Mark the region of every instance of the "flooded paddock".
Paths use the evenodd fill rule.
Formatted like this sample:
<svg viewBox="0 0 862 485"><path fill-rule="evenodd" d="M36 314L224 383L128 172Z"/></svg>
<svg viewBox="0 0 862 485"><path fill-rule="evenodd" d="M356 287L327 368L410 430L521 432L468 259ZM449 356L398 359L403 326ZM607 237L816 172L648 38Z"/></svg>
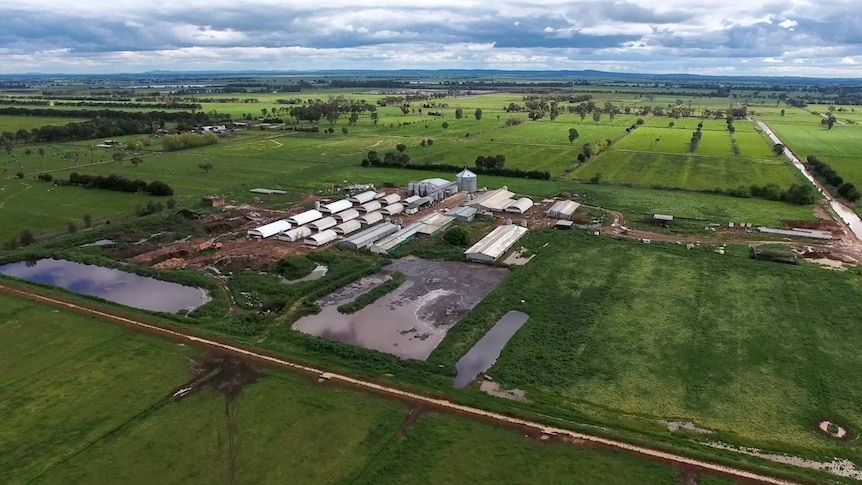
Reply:
<svg viewBox="0 0 862 485"><path fill-rule="evenodd" d="M56 286L79 294L97 297L127 306L146 310L173 313L183 310L191 311L208 302L210 298L204 290L139 275L115 269L63 260L41 259L37 261L21 261L0 266L0 274L38 283Z"/></svg>
<svg viewBox="0 0 862 485"><path fill-rule="evenodd" d="M529 318L527 314L519 311L509 311L456 363L457 374L454 383L454 388L462 388L467 386L481 373L492 367L499 357L502 350L514 334L526 323Z"/></svg>
<svg viewBox="0 0 862 485"><path fill-rule="evenodd" d="M317 302L322 309L321 313L304 317L294 323L293 328L302 332L389 353L405 359L425 360L437 346L451 327L508 277L509 270L477 264L446 261L432 261L411 257L396 260L379 273L347 286ZM339 313L336 307L349 302L390 278L393 273L403 273L407 279L399 288L350 316Z"/></svg>

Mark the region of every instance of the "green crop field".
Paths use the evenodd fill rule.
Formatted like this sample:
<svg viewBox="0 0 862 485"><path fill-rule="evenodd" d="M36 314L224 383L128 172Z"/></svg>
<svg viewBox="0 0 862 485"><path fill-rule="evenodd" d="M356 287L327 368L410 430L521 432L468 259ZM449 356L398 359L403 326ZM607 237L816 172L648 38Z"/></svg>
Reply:
<svg viewBox="0 0 862 485"><path fill-rule="evenodd" d="M857 275L807 266L791 266L748 259L746 248L732 248L723 256L708 248L687 250L679 245L647 246L634 241L612 241L555 230L529 235L522 243L538 256L527 266L515 270L512 276L453 329L428 361L451 366L507 310L525 311L530 318L503 350L499 362L487 373L507 386L526 390L532 400L570 407L598 417L629 416L633 421L651 420L658 429L663 419L684 419L718 432L735 442L817 456L847 456L862 460L862 446L823 439L812 431L815 421L831 416L859 427L862 417L858 404L862 396L862 358L856 350L862 343L856 320L862 309L862 286Z"/></svg>
<svg viewBox="0 0 862 485"><path fill-rule="evenodd" d="M862 160L859 156L862 151L862 126L842 125L836 124L830 131L820 125L818 120L812 116L810 121L803 123L786 123L781 121L769 122L769 126L789 148L802 159L810 155L816 156L829 165L848 181L862 187Z"/></svg>
<svg viewBox="0 0 862 485"><path fill-rule="evenodd" d="M83 121L79 119L55 117L42 117L18 116L0 115L0 132L16 132L21 129L29 131L34 128L51 125L64 125L69 123Z"/></svg>
<svg viewBox="0 0 862 485"><path fill-rule="evenodd" d="M586 449L563 443L540 443L515 432L449 415L427 414L405 421L408 410L403 404L336 387L310 385L305 378L279 371L261 370L256 381L246 385L234 399L206 387L179 402L168 399L174 390L190 379L189 359L200 357L194 350L165 340L134 334L123 328L1 295L0 333L5 348L0 357L0 407L5 422L0 432L0 481L7 484L172 483L182 484L339 483L399 484L412 483L531 484L537 479L553 484L673 484L679 481L676 470L619 453Z"/></svg>

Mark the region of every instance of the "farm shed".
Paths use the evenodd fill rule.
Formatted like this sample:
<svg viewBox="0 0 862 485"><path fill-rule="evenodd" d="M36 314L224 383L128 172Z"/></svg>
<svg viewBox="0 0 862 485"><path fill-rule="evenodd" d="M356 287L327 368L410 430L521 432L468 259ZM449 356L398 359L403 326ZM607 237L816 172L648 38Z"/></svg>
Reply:
<svg viewBox="0 0 862 485"><path fill-rule="evenodd" d="M219 208L225 206L225 200L223 196L219 195L211 195L203 197L203 204L210 207Z"/></svg>
<svg viewBox="0 0 862 485"><path fill-rule="evenodd" d="M342 247L355 250L366 248L375 242L383 238L399 231L399 226L391 223L384 223L369 228L355 234L344 240L340 245Z"/></svg>
<svg viewBox="0 0 862 485"><path fill-rule="evenodd" d="M763 233L788 236L793 237L799 237L825 240L829 240L833 239L833 235L831 232L806 229L794 228L791 230L776 229L764 227L757 227L759 232Z"/></svg>
<svg viewBox="0 0 862 485"><path fill-rule="evenodd" d="M291 223L286 220L279 220L248 231L247 235L251 237L268 238L291 228Z"/></svg>
<svg viewBox="0 0 862 485"><path fill-rule="evenodd" d="M380 210L385 215L392 216L400 213L404 211L405 207L400 203L394 203L396 204L389 205Z"/></svg>
<svg viewBox="0 0 862 485"><path fill-rule="evenodd" d="M367 191L357 194L353 196L348 199L351 203L359 205L375 200L376 192L372 190L371 191Z"/></svg>
<svg viewBox="0 0 862 485"><path fill-rule="evenodd" d="M559 201L552 205L546 212L547 217L558 219L570 219L580 206L580 203L572 201L567 200L563 201Z"/></svg>
<svg viewBox="0 0 862 485"><path fill-rule="evenodd" d="M495 262L504 254L521 238L527 233L527 229L523 227L515 225L505 225L498 227L474 245L465 251L466 258L473 261L488 262Z"/></svg>
<svg viewBox="0 0 862 485"><path fill-rule="evenodd" d="M433 203L433 199L430 197L424 196L426 197L420 197L406 206L410 209L415 209L420 210L424 207L429 206Z"/></svg>
<svg viewBox="0 0 862 485"><path fill-rule="evenodd" d="M401 201L401 196L398 194L389 194L378 200L383 204L386 205L391 205L397 203Z"/></svg>
<svg viewBox="0 0 862 485"><path fill-rule="evenodd" d="M387 254L413 239L422 228L424 224L420 222L416 222L402 229L397 232L383 238L372 244L369 249L372 253L381 254Z"/></svg>
<svg viewBox="0 0 862 485"><path fill-rule="evenodd" d="M515 201L506 207L505 210L507 212L523 214L529 210L535 203L529 198L524 197Z"/></svg>
<svg viewBox="0 0 862 485"><path fill-rule="evenodd" d="M368 213L380 210L382 208L382 204L378 201L373 201L364 204L357 207L357 210L361 213Z"/></svg>
<svg viewBox="0 0 862 485"><path fill-rule="evenodd" d="M358 220L354 219L355 220L350 220L334 227L333 230L338 234L342 236L358 231L362 226Z"/></svg>
<svg viewBox="0 0 862 485"><path fill-rule="evenodd" d="M672 215L660 214L653 214L653 221L658 224L667 226L673 222L674 218Z"/></svg>
<svg viewBox="0 0 862 485"><path fill-rule="evenodd" d="M367 225L372 225L383 220L383 214L380 212L373 212L363 215L357 219L360 223Z"/></svg>
<svg viewBox="0 0 862 485"><path fill-rule="evenodd" d="M249 192L258 194L269 195L284 195L288 193L283 190L270 189L260 188L249 189Z"/></svg>
<svg viewBox="0 0 862 485"><path fill-rule="evenodd" d="M478 196L466 205L482 210L503 211L509 205L515 201L511 199L515 194L509 191L505 188L498 189L486 192Z"/></svg>
<svg viewBox="0 0 862 485"><path fill-rule="evenodd" d="M305 244L313 246L322 246L336 240L338 237L337 233L333 230L326 230L310 236L304 240Z"/></svg>
<svg viewBox="0 0 862 485"><path fill-rule="evenodd" d="M441 200L457 192L457 185L455 182L440 178L431 178L416 182L410 182L408 185L408 196L414 196L414 195L431 197L434 200Z"/></svg>
<svg viewBox="0 0 862 485"><path fill-rule="evenodd" d="M408 197L404 199L403 203L407 204L408 206L413 203L421 199L422 197L417 195L413 195Z"/></svg>
<svg viewBox="0 0 862 485"><path fill-rule="evenodd" d="M435 212L426 216L418 222L422 224L422 227L418 231L420 234L431 235L433 236L452 225L455 221L454 217L437 212Z"/></svg>
<svg viewBox="0 0 862 485"><path fill-rule="evenodd" d="M574 225L574 222L569 220L561 219L556 222L555 227L555 228L560 229L572 229Z"/></svg>
<svg viewBox="0 0 862 485"><path fill-rule="evenodd" d="M459 192L467 192L471 193L477 191L477 175L465 167L464 170L456 174L456 184Z"/></svg>
<svg viewBox="0 0 862 485"><path fill-rule="evenodd" d="M307 237L311 236L313 231L307 226L302 226L286 231L282 232L277 235L277 239L281 241L291 242L295 242Z"/></svg>
<svg viewBox="0 0 862 485"><path fill-rule="evenodd" d="M308 227L316 231L323 231L331 228L337 225L338 223L334 217L326 217L308 224Z"/></svg>
<svg viewBox="0 0 862 485"><path fill-rule="evenodd" d="M353 208L337 213L333 217L340 222L345 222L351 220L356 219L360 216L359 212L355 209L351 209Z"/></svg>
<svg viewBox="0 0 862 485"><path fill-rule="evenodd" d="M464 222L471 222L474 218L477 212L476 208L472 207L459 207L450 211L447 215L453 216L456 220Z"/></svg>
<svg viewBox="0 0 862 485"><path fill-rule="evenodd" d="M301 226L319 219L323 218L321 212L315 209L312 209L293 216L288 218L287 221L296 226Z"/></svg>
<svg viewBox="0 0 862 485"><path fill-rule="evenodd" d="M352 202L346 199L341 200L337 201L321 206L320 212L324 214L335 214L346 210L352 208Z"/></svg>

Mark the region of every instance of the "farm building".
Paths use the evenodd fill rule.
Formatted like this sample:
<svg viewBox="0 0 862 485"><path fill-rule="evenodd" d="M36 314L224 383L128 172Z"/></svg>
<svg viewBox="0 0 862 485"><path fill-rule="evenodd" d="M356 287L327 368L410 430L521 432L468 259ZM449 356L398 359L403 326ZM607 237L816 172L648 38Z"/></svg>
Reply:
<svg viewBox="0 0 862 485"><path fill-rule="evenodd" d="M414 202L417 201L423 197L416 195L413 196L410 196L404 199L403 203L408 205L408 206Z"/></svg>
<svg viewBox="0 0 862 485"><path fill-rule="evenodd" d="M672 215L658 214L653 214L653 220L656 224L665 225L665 226L669 225L673 222L674 218Z"/></svg>
<svg viewBox="0 0 862 485"><path fill-rule="evenodd" d="M372 253L381 254L387 254L413 239L424 225L422 222L416 222L390 235L380 239L376 242L370 245L369 249Z"/></svg>
<svg viewBox="0 0 862 485"><path fill-rule="evenodd" d="M315 209L312 209L293 216L288 218L287 221L296 226L301 226L317 220L323 218L321 212Z"/></svg>
<svg viewBox="0 0 862 485"><path fill-rule="evenodd" d="M437 211L426 216L419 221L422 225L418 232L421 234L430 235L435 235L450 226L455 222L455 218L450 215L445 215Z"/></svg>
<svg viewBox="0 0 862 485"><path fill-rule="evenodd" d="M830 240L834 238L832 232L797 228L793 228L790 230L767 228L768 227L757 227L759 232L763 233L795 237L799 237L826 240Z"/></svg>
<svg viewBox="0 0 862 485"><path fill-rule="evenodd" d="M414 196L414 195L431 197L434 200L441 200L457 192L457 183L440 178L432 178L416 182L410 182L408 185L408 196Z"/></svg>
<svg viewBox="0 0 862 485"><path fill-rule="evenodd" d="M394 203L396 204L388 205L379 211L385 215L392 216L400 213L404 211L405 207L400 203Z"/></svg>
<svg viewBox="0 0 862 485"><path fill-rule="evenodd" d="M560 229L572 229L574 226L574 222L570 220L563 219L559 219L555 224L555 228Z"/></svg>
<svg viewBox="0 0 862 485"><path fill-rule="evenodd" d="M260 188L249 189L249 192L258 194L267 195L284 195L288 193L283 190L272 189Z"/></svg>
<svg viewBox="0 0 862 485"><path fill-rule="evenodd" d="M338 213L333 216L333 217L340 222L344 222L358 218L360 215L356 209L352 209L352 208Z"/></svg>
<svg viewBox="0 0 862 485"><path fill-rule="evenodd" d="M286 220L279 220L248 231L247 235L251 237L266 238L276 235L291 228L291 223Z"/></svg>
<svg viewBox="0 0 862 485"><path fill-rule="evenodd" d="M794 265L798 264L798 255L791 250L782 248L758 247L752 247L749 249L751 258L760 260L783 263L794 264Z"/></svg>
<svg viewBox="0 0 862 485"><path fill-rule="evenodd" d="M380 202L385 205L391 205L397 203L401 201L401 196L398 194L389 194L379 199Z"/></svg>
<svg viewBox="0 0 862 485"><path fill-rule="evenodd" d="M474 218L477 212L477 209L473 207L459 207L452 210L447 215L453 216L456 220L464 222L471 222Z"/></svg>
<svg viewBox="0 0 862 485"><path fill-rule="evenodd" d="M515 201L506 207L505 210L507 212L523 214L529 210L534 204L532 200L528 198L524 197Z"/></svg>
<svg viewBox="0 0 862 485"><path fill-rule="evenodd" d="M313 246L322 246L336 240L338 237L337 233L333 230L326 230L308 237L304 241L305 244Z"/></svg>
<svg viewBox="0 0 862 485"><path fill-rule="evenodd" d="M333 228L333 229L338 235L343 236L357 231L361 229L362 225L357 219L353 219L338 225Z"/></svg>
<svg viewBox="0 0 862 485"><path fill-rule="evenodd" d="M474 245L465 251L466 258L473 261L488 262L495 262L504 254L521 238L527 233L527 229L523 227L515 225L505 225L498 227Z"/></svg>
<svg viewBox="0 0 862 485"><path fill-rule="evenodd" d="M357 220L361 223L367 225L372 225L377 223L383 220L383 213L379 212L372 212L358 218Z"/></svg>
<svg viewBox="0 0 862 485"><path fill-rule="evenodd" d="M290 230L282 232L277 235L277 239L281 241L291 242L295 242L307 237L311 236L313 232L308 226L301 226Z"/></svg>
<svg viewBox="0 0 862 485"><path fill-rule="evenodd" d="M348 199L351 203L358 205L364 204L375 200L376 192L372 190L371 191L367 191L357 194L353 196Z"/></svg>
<svg viewBox="0 0 862 485"><path fill-rule="evenodd" d="M334 217L326 217L308 224L308 227L316 231L323 231L335 227L338 223Z"/></svg>
<svg viewBox="0 0 862 485"><path fill-rule="evenodd" d="M368 213L380 210L382 208L382 204L378 201L373 201L361 205L356 208L360 213Z"/></svg>
<svg viewBox="0 0 862 485"><path fill-rule="evenodd" d="M346 210L352 208L352 202L346 199L341 200L337 201L321 206L320 212L324 214L328 214L332 215Z"/></svg>
<svg viewBox="0 0 862 485"><path fill-rule="evenodd" d="M467 203L468 206L474 207L480 210L502 211L515 201L512 198L515 194L509 191L505 187L483 193Z"/></svg>
<svg viewBox="0 0 862 485"><path fill-rule="evenodd" d="M204 205L215 208L225 207L225 200L223 196L219 195L210 195L203 197L202 201Z"/></svg>
<svg viewBox="0 0 862 485"><path fill-rule="evenodd" d="M339 246L349 249L358 250L368 247L376 241L399 231L399 226L391 223L384 223L368 228L349 237L342 242Z"/></svg>
<svg viewBox="0 0 862 485"><path fill-rule="evenodd" d="M465 167L464 170L456 174L456 183L458 191L471 193L477 191L477 175Z"/></svg>
<svg viewBox="0 0 862 485"><path fill-rule="evenodd" d="M546 212L547 217L558 219L570 220L579 207L581 203L567 200L559 201L552 205Z"/></svg>

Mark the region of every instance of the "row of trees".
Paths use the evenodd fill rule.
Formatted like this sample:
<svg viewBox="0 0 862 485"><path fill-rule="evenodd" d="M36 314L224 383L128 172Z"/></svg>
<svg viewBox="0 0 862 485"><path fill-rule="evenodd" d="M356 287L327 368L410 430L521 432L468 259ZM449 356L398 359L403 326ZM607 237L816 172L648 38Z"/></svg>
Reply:
<svg viewBox="0 0 862 485"><path fill-rule="evenodd" d="M148 183L142 180L131 180L125 177L113 174L108 176L81 174L74 172L69 176L68 185L81 186L81 187L126 192L145 192L154 196L170 196L174 195L173 189L166 183L159 181Z"/></svg>
<svg viewBox="0 0 862 485"><path fill-rule="evenodd" d="M717 189L711 192L729 195L735 197L748 198L755 197L769 200L780 201L802 205L809 205L813 203L817 200L817 192L809 183L798 183L791 185L788 189L782 190L777 184L767 184L762 186L754 185L725 190Z"/></svg>
<svg viewBox="0 0 862 485"><path fill-rule="evenodd" d="M475 167L478 169L503 169L505 165L506 158L504 155L498 154L499 155L487 156L477 156L475 163Z"/></svg>
<svg viewBox="0 0 862 485"><path fill-rule="evenodd" d="M197 103L178 102L152 103L132 102L128 100L122 101L102 99L98 101L82 100L84 101L63 101L47 99L0 98L0 105L13 106L41 106L94 107L102 108L109 107L112 109L147 109L160 110L169 109L192 110L201 110L203 106ZM105 103L110 100L110 104Z"/></svg>
<svg viewBox="0 0 862 485"><path fill-rule="evenodd" d="M409 164L410 158L408 154L403 152L387 152L381 160L377 151L370 151L362 161L361 165L389 168L407 168L417 170L457 173L464 169L462 165L436 164ZM546 171L528 171L517 169L505 168L505 156L501 155L477 157L475 172L481 175L487 175L545 180L550 180L550 173Z"/></svg>
<svg viewBox="0 0 862 485"><path fill-rule="evenodd" d="M215 133L206 133L202 134L194 133L180 133L182 134L167 135L162 137L162 146L165 151L173 151L190 148L218 144L219 138Z"/></svg>
<svg viewBox="0 0 862 485"><path fill-rule="evenodd" d="M852 183L847 182L833 169L827 164L819 159L815 156L807 156L806 163L811 170L818 178L834 188L839 195L854 203L859 200L862 196Z"/></svg>
<svg viewBox="0 0 862 485"><path fill-rule="evenodd" d="M464 116L463 109L459 107L460 108L456 108L455 113L455 118L460 120L460 119L464 118ZM481 120L483 115L483 113L482 109L478 108L474 111L474 116L477 121Z"/></svg>

